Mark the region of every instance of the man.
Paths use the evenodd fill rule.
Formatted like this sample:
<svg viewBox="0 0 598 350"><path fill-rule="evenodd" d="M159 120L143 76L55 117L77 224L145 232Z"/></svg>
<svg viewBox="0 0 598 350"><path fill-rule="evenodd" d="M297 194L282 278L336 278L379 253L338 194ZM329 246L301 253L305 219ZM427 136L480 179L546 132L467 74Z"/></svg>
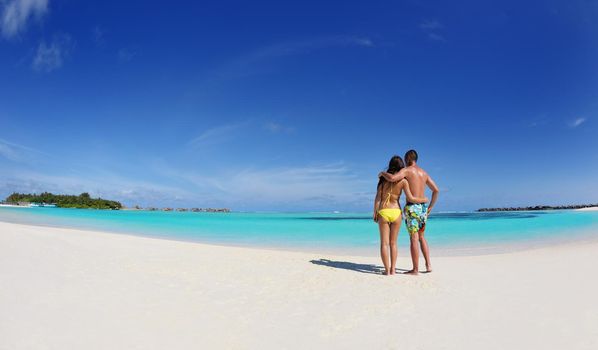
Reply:
<svg viewBox="0 0 598 350"><path fill-rule="evenodd" d="M435 183L425 170L421 168L417 165L418 155L415 150L409 150L404 156L407 167L395 174L390 174L385 172L381 172L378 177L383 176L388 182L396 182L406 178L409 184L412 193L414 197L425 197L425 186L428 186L432 191L432 196L429 205L426 203L413 203L407 202L404 208L405 221L410 237L411 244L410 248L413 266L412 270L406 272L406 274L417 275L419 272L419 250L420 246L425 259L426 265L426 272L432 272L432 266L430 261L428 244L425 238L425 231L427 218L436 202L439 191Z"/></svg>

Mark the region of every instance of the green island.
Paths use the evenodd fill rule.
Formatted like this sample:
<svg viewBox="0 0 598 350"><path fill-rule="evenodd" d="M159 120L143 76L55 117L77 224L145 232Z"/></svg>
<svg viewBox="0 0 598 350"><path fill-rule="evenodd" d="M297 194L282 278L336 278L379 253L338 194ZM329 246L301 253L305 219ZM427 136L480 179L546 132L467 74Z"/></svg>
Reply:
<svg viewBox="0 0 598 350"><path fill-rule="evenodd" d="M34 203L53 204L60 208L105 209L117 210L122 208L122 204L120 202L98 198L91 198L89 193L82 193L79 195L57 195L47 192L39 194L23 194L15 192L8 196L5 201L7 203L13 203L19 205L24 205Z"/></svg>
<svg viewBox="0 0 598 350"><path fill-rule="evenodd" d="M477 212L485 212L508 211L535 211L558 210L565 210L580 209L587 208L598 207L598 203L594 204L587 204L571 205L551 206L543 205L523 207L509 207L487 208L482 208L477 210Z"/></svg>

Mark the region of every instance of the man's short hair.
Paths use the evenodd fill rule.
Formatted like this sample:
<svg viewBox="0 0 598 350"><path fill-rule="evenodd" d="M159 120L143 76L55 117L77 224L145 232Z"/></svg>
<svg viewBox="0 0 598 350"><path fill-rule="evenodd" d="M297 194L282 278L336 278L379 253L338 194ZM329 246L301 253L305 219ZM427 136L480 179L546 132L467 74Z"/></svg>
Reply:
<svg viewBox="0 0 598 350"><path fill-rule="evenodd" d="M418 155L416 151L412 149L406 152L404 158L407 165L410 165L418 161Z"/></svg>

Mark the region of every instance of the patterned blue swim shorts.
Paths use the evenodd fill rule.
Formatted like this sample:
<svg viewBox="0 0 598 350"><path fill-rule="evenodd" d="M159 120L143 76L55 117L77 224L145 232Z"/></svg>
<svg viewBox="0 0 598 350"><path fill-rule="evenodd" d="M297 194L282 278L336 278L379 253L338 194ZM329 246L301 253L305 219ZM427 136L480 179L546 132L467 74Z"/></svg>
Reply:
<svg viewBox="0 0 598 350"><path fill-rule="evenodd" d="M428 203L422 203L421 204L415 203L410 203L405 206L404 211L405 221L409 234L412 235L419 232L421 229L425 228L427 217Z"/></svg>

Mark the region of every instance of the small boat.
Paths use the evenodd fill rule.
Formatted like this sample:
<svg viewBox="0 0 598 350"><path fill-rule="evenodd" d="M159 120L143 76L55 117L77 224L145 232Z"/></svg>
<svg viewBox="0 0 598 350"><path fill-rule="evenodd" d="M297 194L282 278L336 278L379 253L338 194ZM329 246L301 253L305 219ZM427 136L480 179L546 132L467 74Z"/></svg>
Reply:
<svg viewBox="0 0 598 350"><path fill-rule="evenodd" d="M56 204L37 203L36 203L30 203L29 207L40 207L53 208L57 207Z"/></svg>

